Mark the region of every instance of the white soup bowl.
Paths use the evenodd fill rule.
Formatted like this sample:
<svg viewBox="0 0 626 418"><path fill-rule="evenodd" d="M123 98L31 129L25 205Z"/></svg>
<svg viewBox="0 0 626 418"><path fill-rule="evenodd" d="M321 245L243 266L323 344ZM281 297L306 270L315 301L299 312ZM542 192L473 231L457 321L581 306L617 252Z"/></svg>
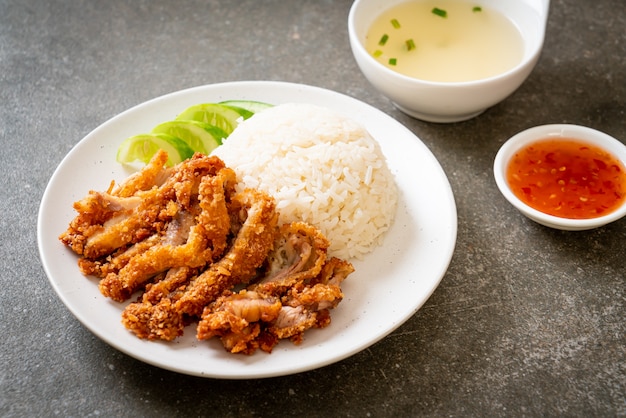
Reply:
<svg viewBox="0 0 626 418"><path fill-rule="evenodd" d="M479 5L499 12L512 21L521 34L524 46L523 58L519 64L510 70L495 76L474 81L462 82L436 82L423 80L404 75L387 67L375 59L365 48L366 35L372 24L382 12L406 0L356 0L351 7L348 19L348 31L351 48L358 66L366 78L374 87L391 100L396 107L410 116L426 121L444 123L463 121L474 117L508 97L526 80L538 61L543 44L550 0L481 0Z"/></svg>

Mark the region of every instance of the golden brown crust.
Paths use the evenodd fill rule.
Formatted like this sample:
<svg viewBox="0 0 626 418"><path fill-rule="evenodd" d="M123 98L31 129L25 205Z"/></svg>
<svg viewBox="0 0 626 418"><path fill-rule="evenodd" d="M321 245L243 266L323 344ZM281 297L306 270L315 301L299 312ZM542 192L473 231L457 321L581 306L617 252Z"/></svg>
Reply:
<svg viewBox="0 0 626 418"><path fill-rule="evenodd" d="M327 259L328 240L313 226L298 221L279 228L275 199L262 192L249 189L236 193L236 174L218 158L199 154L171 168L166 168L167 154L159 151L144 169L117 186L113 182L106 192L90 191L88 195L74 204L77 215L58 239L81 257L78 263L82 273L100 278L99 289L103 295L120 302L127 301L137 290L144 290L138 300L127 305L122 314L123 325L140 338L171 341L181 335L190 321L198 321L198 339L218 337L229 352L250 354L259 349L270 353L281 338L300 343L307 328L327 326L330 322L329 311L344 298L339 284L354 270L350 263L335 258ZM236 293L231 289L242 284L248 287Z"/></svg>

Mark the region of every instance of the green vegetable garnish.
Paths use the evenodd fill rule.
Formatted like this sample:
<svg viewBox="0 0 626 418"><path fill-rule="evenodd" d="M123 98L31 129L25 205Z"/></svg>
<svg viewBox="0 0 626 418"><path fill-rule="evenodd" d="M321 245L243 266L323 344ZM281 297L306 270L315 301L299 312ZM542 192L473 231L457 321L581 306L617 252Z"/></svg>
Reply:
<svg viewBox="0 0 626 418"><path fill-rule="evenodd" d="M476 6L472 8L473 12L480 12L482 11L482 7L478 6Z"/></svg>
<svg viewBox="0 0 626 418"><path fill-rule="evenodd" d="M392 26L396 29L400 28L400 24L397 19L392 19L391 22Z"/></svg>
<svg viewBox="0 0 626 418"><path fill-rule="evenodd" d="M228 134L230 134L238 124L238 119L242 117L242 116L236 109L215 103L201 103L203 104L194 105L187 108L176 117L176 120L193 120L210 124L219 128L220 128Z"/></svg>
<svg viewBox="0 0 626 418"><path fill-rule="evenodd" d="M383 34L383 35L379 41L379 45L384 46L388 40L389 38L390 37L386 34Z"/></svg>
<svg viewBox="0 0 626 418"><path fill-rule="evenodd" d="M397 59L395 58L390 58L388 62L389 64L390 65L395 66L397 63Z"/></svg>
<svg viewBox="0 0 626 418"><path fill-rule="evenodd" d="M410 39L406 41L407 50L410 51L416 48L415 44L413 40L414 39Z"/></svg>
<svg viewBox="0 0 626 418"><path fill-rule="evenodd" d="M432 9L432 13L443 18L447 18L447 11L436 7Z"/></svg>
<svg viewBox="0 0 626 418"><path fill-rule="evenodd" d="M186 120L174 120L162 123L153 128L152 133L161 133L173 136L182 140L194 151L200 152L208 155L214 149L222 144L222 140L228 136L226 132L216 126L201 122Z"/></svg>
<svg viewBox="0 0 626 418"><path fill-rule="evenodd" d="M235 107L239 109L244 109L251 113L250 115L242 114L245 119L262 110L272 107L270 104L252 100L234 99L232 100L227 100L219 102L218 104L227 106L231 107Z"/></svg>
<svg viewBox="0 0 626 418"><path fill-rule="evenodd" d="M148 134L142 134L130 137L123 141L118 148L116 158L117 162L122 163L132 163L139 161L147 164L150 160L159 149L164 149L168 155L167 165L172 166L191 157L195 152L186 142L179 138L163 133L150 133Z"/></svg>
<svg viewBox="0 0 626 418"><path fill-rule="evenodd" d="M375 57L379 57L384 53L380 50L376 50L375 52L374 50L373 56Z"/></svg>
<svg viewBox="0 0 626 418"><path fill-rule="evenodd" d="M254 114L272 106L266 103L248 100L228 100L218 103L204 103L191 106L186 109L173 120L164 122L154 127L152 132L133 136L128 138L121 143L117 151L116 160L123 164L132 164L136 162L147 163L159 149L164 149L168 154L167 166L171 166L191 157L196 152L208 154L214 149L222 144L222 140L230 134L242 119L249 118Z"/></svg>

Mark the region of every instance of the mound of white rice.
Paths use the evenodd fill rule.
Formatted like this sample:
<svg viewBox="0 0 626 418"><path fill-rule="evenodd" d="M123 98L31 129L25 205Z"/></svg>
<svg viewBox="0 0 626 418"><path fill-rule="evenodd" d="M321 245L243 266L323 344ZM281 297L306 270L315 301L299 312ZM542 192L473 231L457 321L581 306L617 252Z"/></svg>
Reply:
<svg viewBox="0 0 626 418"><path fill-rule="evenodd" d="M381 243L385 231L390 227L396 214L397 188L378 143L358 123L328 109L314 105L293 103L276 106L260 112L240 124L225 142L213 152L238 174L240 181L239 188L251 187L265 191L276 199L280 222L305 221L319 228L331 242L329 254L345 259L360 258Z"/></svg>

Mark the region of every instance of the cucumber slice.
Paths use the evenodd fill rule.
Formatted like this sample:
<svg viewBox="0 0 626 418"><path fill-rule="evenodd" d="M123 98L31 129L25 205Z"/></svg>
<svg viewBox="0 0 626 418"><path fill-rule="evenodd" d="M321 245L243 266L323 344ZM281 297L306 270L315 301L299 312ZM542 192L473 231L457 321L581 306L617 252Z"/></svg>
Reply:
<svg viewBox="0 0 626 418"><path fill-rule="evenodd" d="M241 117L243 117L244 120L249 118L254 115L254 113L246 109L237 106L224 104L219 105L224 106L234 110L239 113Z"/></svg>
<svg viewBox="0 0 626 418"><path fill-rule="evenodd" d="M245 100L228 100L226 101L219 102L219 104L228 106L232 106L240 108L247 110L253 114L273 106L273 105L266 103L257 101Z"/></svg>
<svg viewBox="0 0 626 418"><path fill-rule="evenodd" d="M239 112L229 107L214 103L205 103L189 107L177 116L176 120L191 120L210 124L211 125L216 126L224 131L229 135L237 126L240 120L243 119Z"/></svg>
<svg viewBox="0 0 626 418"><path fill-rule="evenodd" d="M118 149L116 159L120 163L131 163L137 161L148 163L150 160L159 149L165 150L168 154L168 158L167 165L171 166L180 163L180 162L193 156L194 152L189 145L179 138L163 133L153 133L149 134L142 134L130 137L122 142Z"/></svg>
<svg viewBox="0 0 626 418"><path fill-rule="evenodd" d="M208 155L212 150L221 145L223 139L228 136L223 130L215 126L206 123L189 120L175 120L162 123L156 126L152 131L154 133L164 133L182 139L194 151L203 153Z"/></svg>

